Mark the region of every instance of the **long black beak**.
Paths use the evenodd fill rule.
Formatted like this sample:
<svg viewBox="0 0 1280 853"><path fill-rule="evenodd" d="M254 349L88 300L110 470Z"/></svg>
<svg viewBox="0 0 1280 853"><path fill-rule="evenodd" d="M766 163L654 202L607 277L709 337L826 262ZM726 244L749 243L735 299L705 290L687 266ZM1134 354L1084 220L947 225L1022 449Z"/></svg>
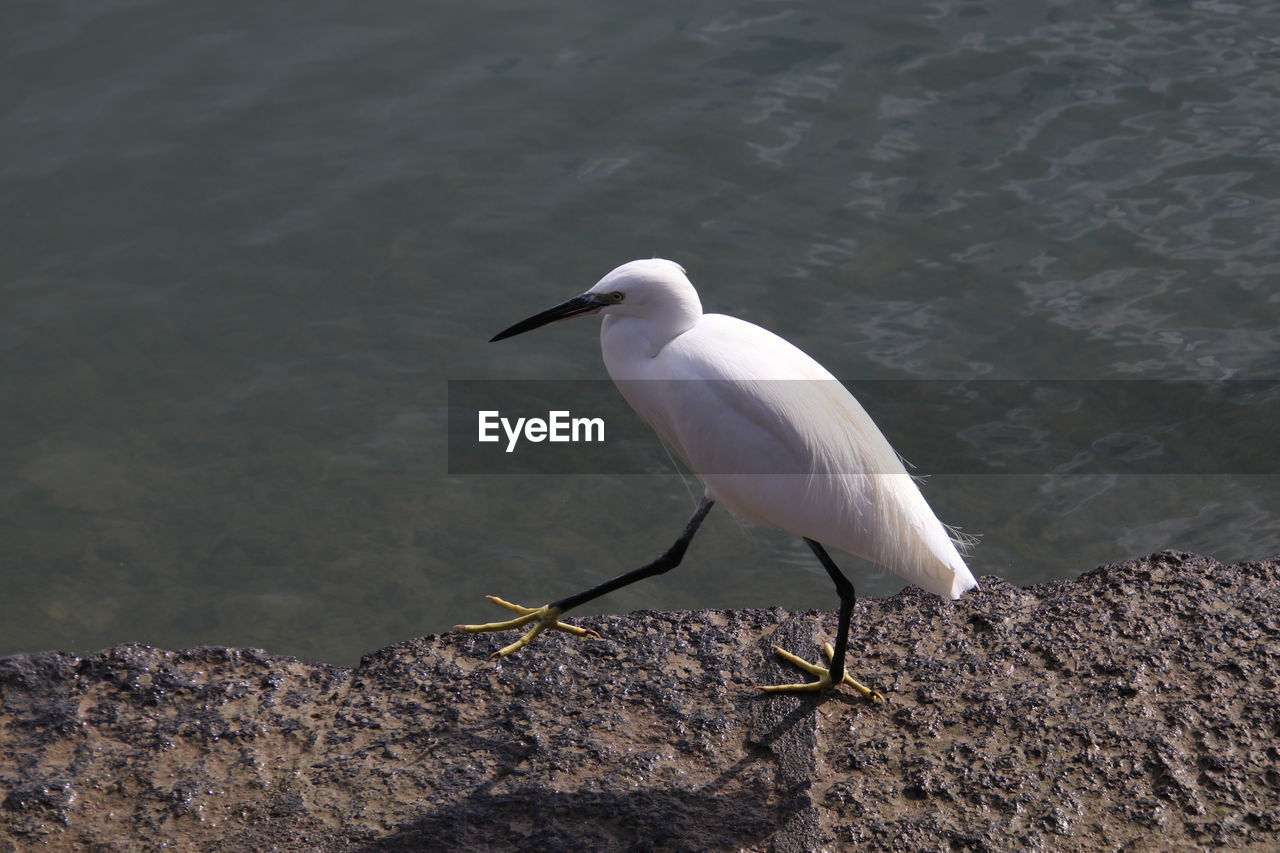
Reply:
<svg viewBox="0 0 1280 853"><path fill-rule="evenodd" d="M519 322L495 335L489 342L495 342L530 331L553 322L591 313L600 308L601 304L595 298L593 294L585 293Z"/></svg>

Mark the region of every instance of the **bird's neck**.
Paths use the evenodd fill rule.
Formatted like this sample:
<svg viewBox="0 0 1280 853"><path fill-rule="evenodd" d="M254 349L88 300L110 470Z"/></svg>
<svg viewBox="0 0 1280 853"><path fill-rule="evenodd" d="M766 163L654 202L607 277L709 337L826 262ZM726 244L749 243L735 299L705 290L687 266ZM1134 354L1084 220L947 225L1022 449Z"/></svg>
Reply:
<svg viewBox="0 0 1280 853"><path fill-rule="evenodd" d="M632 358L655 358L667 344L697 324L698 316L691 313L673 313L669 316L641 318L615 314L604 317L602 325L601 341L606 363L625 356Z"/></svg>

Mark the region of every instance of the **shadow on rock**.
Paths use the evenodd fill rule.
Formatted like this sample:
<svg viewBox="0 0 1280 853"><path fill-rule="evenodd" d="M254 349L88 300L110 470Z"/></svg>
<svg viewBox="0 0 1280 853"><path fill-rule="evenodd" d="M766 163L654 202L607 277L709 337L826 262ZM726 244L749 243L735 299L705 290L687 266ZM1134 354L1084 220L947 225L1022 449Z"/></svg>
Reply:
<svg viewBox="0 0 1280 853"><path fill-rule="evenodd" d="M752 846L772 835L808 802L798 796L773 808L759 811L759 803L737 796L663 790L636 790L622 794L595 792L561 792L539 787L530 787L503 794L478 794L430 812L386 837L354 849L364 852L446 850L457 851L532 850L685 851L729 850Z"/></svg>

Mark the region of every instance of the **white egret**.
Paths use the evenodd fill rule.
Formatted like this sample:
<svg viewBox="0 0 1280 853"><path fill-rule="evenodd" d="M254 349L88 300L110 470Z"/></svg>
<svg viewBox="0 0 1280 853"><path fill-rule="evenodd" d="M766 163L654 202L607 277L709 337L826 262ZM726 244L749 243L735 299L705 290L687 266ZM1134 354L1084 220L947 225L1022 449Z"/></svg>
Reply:
<svg viewBox="0 0 1280 853"><path fill-rule="evenodd" d="M776 691L816 690L846 682L870 698L883 698L844 673L844 661L855 589L823 547L831 546L881 564L912 583L953 600L977 584L957 548L958 539L935 516L894 450L856 399L822 366L788 341L753 324L725 315L704 314L698 294L680 265L665 259L636 260L614 269L587 292L514 325L492 338L496 342L559 320L594 314L604 315L600 340L606 369L627 401L698 476L706 492L677 541L653 562L594 587L539 608L525 608L491 596L489 600L521 615L508 621L457 627L471 633L532 626L520 639L493 654L499 658L524 647L544 629L562 630L581 636L595 633L560 621L565 611L636 581L668 571L680 563L689 544L714 502L744 518L773 524L804 539L833 581L841 602L835 646L823 646L831 664L825 669L774 647L784 657L817 677L817 681L761 688Z"/></svg>

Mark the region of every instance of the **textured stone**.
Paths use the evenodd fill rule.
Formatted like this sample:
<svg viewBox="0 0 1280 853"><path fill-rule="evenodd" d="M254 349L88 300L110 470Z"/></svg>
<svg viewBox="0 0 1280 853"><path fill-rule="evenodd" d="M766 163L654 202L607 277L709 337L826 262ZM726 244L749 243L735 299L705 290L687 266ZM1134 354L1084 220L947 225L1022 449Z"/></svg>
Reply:
<svg viewBox="0 0 1280 853"><path fill-rule="evenodd" d="M750 686L799 678L771 655L773 642L810 657L835 620L831 614L766 611L643 613L580 620L605 634L603 641L544 634L530 649L494 664L486 656L506 640L496 635L426 637L373 652L354 671L243 649L199 648L175 652L127 644L84 658L56 652L0 658L0 849L139 850L556 851L1051 850L1278 849L1280 836L1280 561L1226 565L1186 553L1164 552L1089 572L1076 580L1020 589L991 576L957 603L910 590L888 599L860 601L854 614L850 669L889 697L876 705L844 691L818 696L763 696Z"/></svg>

